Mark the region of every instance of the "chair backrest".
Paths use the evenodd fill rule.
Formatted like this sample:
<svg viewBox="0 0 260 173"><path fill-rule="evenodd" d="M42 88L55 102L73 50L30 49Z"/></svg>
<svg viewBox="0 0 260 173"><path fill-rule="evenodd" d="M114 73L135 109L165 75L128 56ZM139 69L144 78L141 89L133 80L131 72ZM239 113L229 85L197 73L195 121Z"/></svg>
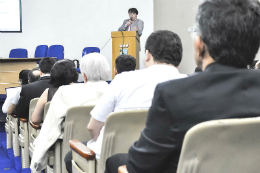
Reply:
<svg viewBox="0 0 260 173"><path fill-rule="evenodd" d="M33 113L37 103L39 99L40 98L35 98L30 101L29 112L29 119L30 119Z"/></svg>
<svg viewBox="0 0 260 173"><path fill-rule="evenodd" d="M37 103L39 99L40 98L35 98L30 101L29 112L29 120L31 120L31 117L33 113ZM29 134L31 135L31 134L33 131L32 127L30 126L32 125L28 125ZM29 143L33 142L32 141L31 137L29 136Z"/></svg>
<svg viewBox="0 0 260 173"><path fill-rule="evenodd" d="M46 103L44 109L44 115L43 120L44 120L47 114L51 101L50 101Z"/></svg>
<svg viewBox="0 0 260 173"><path fill-rule="evenodd" d="M48 47L47 45L38 45L36 48L34 57L36 58L40 58L47 57L47 53Z"/></svg>
<svg viewBox="0 0 260 173"><path fill-rule="evenodd" d="M260 128L260 118L248 118L246 119L237 119L217 120L205 122L197 125L190 129L185 136L178 167L177 173L240 173L250 173L259 172L260 168L259 161L260 163L260 140L259 136Z"/></svg>
<svg viewBox="0 0 260 173"><path fill-rule="evenodd" d="M85 47L82 52L82 57L87 54L94 52L100 53L100 49L97 47Z"/></svg>
<svg viewBox="0 0 260 173"><path fill-rule="evenodd" d="M48 50L47 53L47 57L57 57L57 60L64 59L64 47L61 45L51 45Z"/></svg>
<svg viewBox="0 0 260 173"><path fill-rule="evenodd" d="M28 58L28 53L26 49L20 48L16 48L18 49L12 49L9 54L9 58Z"/></svg>
<svg viewBox="0 0 260 173"><path fill-rule="evenodd" d="M90 113L91 111L94 107L94 105L89 105L91 106L78 106L70 108L67 112L66 115L64 126L64 132L62 148L62 172L66 173L64 172L66 172L65 162L64 164L63 160L66 154L70 151L70 147L69 142L71 139L76 139L80 141L87 141L92 139L92 138L88 132L87 127L91 117Z"/></svg>
<svg viewBox="0 0 260 173"><path fill-rule="evenodd" d="M109 157L115 154L122 153L128 153L128 151L130 147L140 136L141 131L144 129L147 117L148 110L127 110L129 111L117 112L111 113L107 118L104 131L102 145L101 154L98 167L98 172L100 173L105 171L105 163L108 157Z"/></svg>

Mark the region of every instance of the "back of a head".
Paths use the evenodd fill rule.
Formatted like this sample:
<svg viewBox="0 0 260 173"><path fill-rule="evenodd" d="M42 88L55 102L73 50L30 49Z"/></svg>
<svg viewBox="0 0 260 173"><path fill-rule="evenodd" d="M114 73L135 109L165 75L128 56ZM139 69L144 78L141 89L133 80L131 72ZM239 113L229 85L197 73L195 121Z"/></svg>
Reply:
<svg viewBox="0 0 260 173"><path fill-rule="evenodd" d="M49 83L54 87L58 87L63 85L67 85L74 82L74 83L77 82L78 78L78 73L73 62L74 61L68 60L59 60L61 61L57 61L53 66L50 73L51 75L51 79Z"/></svg>
<svg viewBox="0 0 260 173"><path fill-rule="evenodd" d="M28 73L28 77L29 83L32 83L36 81L40 78L40 73L39 68L35 68L33 69Z"/></svg>
<svg viewBox="0 0 260 173"><path fill-rule="evenodd" d="M152 33L148 38L146 42L145 49L146 50L147 50L151 53L153 57L155 62L162 63L171 64L175 66L175 67L179 66L180 63L182 59L182 45L180 37L176 34L171 31L165 30L160 30Z"/></svg>
<svg viewBox="0 0 260 173"><path fill-rule="evenodd" d="M28 84L28 72L29 74L30 70L22 70L19 74L19 80L21 83L21 85L25 85Z"/></svg>
<svg viewBox="0 0 260 173"><path fill-rule="evenodd" d="M39 67L41 72L47 74L45 73L50 73L50 71L53 65L55 64L56 60L50 57L45 57L47 58L42 58L39 64Z"/></svg>
<svg viewBox="0 0 260 173"><path fill-rule="evenodd" d="M211 57L217 62L221 64L226 65L238 67L245 67L250 64L251 64L259 48L260 40L260 5L258 0L204 0L202 4L199 7L198 12L196 18L196 28L198 33L201 37L203 42L204 42Z"/></svg>
<svg viewBox="0 0 260 173"><path fill-rule="evenodd" d="M82 57L81 60L80 66L81 72L85 74L89 82L90 81L99 81L101 80L106 81L109 75L110 69L109 65L106 58L102 55L98 53L90 53L92 54L88 54Z"/></svg>
<svg viewBox="0 0 260 173"><path fill-rule="evenodd" d="M125 71L130 71L135 70L136 66L136 59L130 55L128 55L122 54L124 55L120 55L116 58L115 65L118 75L119 74Z"/></svg>

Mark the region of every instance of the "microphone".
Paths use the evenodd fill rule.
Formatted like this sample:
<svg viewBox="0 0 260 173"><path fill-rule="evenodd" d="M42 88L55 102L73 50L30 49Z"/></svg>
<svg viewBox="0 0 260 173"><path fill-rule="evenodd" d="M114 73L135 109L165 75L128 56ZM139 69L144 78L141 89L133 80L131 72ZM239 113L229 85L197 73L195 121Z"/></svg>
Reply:
<svg viewBox="0 0 260 173"><path fill-rule="evenodd" d="M124 36L122 31L121 31L123 38L123 43L121 48L122 54L124 54L123 50L124 40Z"/></svg>

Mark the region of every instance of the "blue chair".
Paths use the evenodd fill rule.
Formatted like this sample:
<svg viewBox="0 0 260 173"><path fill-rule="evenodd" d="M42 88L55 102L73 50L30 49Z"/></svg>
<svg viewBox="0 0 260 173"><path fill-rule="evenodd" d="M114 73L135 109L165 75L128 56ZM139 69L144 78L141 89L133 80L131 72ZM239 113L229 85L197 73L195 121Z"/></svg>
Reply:
<svg viewBox="0 0 260 173"><path fill-rule="evenodd" d="M36 58L40 58L47 57L48 46L46 45L38 45L36 48L34 57Z"/></svg>
<svg viewBox="0 0 260 173"><path fill-rule="evenodd" d="M12 49L9 54L9 58L28 58L28 53L26 49L18 48L16 49Z"/></svg>
<svg viewBox="0 0 260 173"><path fill-rule="evenodd" d="M94 52L100 53L100 49L97 47L85 47L84 50L83 48L82 57L87 54Z"/></svg>
<svg viewBox="0 0 260 173"><path fill-rule="evenodd" d="M95 52L98 53L100 53L100 49L97 47L85 47L82 52L82 57L87 54ZM81 72L81 71L79 67L79 61L75 59L75 60L72 61L77 61L77 65L76 69L80 74Z"/></svg>
<svg viewBox="0 0 260 173"><path fill-rule="evenodd" d="M57 60L65 59L64 58L64 47L61 45L51 45L48 50L47 55L47 57L57 57L56 61Z"/></svg>

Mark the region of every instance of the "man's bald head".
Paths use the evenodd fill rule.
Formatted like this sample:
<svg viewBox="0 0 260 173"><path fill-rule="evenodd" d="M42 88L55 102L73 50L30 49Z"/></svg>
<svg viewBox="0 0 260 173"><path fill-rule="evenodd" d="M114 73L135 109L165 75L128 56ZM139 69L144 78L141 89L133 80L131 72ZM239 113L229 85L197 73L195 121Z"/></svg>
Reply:
<svg viewBox="0 0 260 173"><path fill-rule="evenodd" d="M31 83L37 81L40 77L40 72L39 68L35 68L31 70L28 75L28 79L29 83Z"/></svg>

